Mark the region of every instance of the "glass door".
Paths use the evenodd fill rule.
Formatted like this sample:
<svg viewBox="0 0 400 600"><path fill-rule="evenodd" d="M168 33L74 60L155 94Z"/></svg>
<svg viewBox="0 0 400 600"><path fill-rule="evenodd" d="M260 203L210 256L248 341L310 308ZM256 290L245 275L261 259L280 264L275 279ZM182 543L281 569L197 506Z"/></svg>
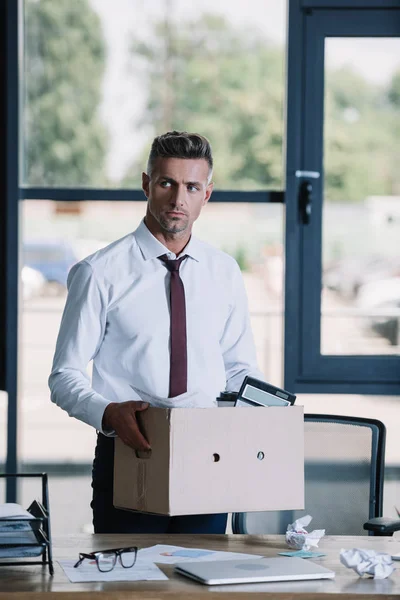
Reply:
<svg viewBox="0 0 400 600"><path fill-rule="evenodd" d="M286 385L304 392L378 393L400 394L400 172L398 168L400 153L400 10L391 8L347 10L318 8L318 2L308 3L314 6L298 12L302 35L292 36L292 46L297 43L303 50L298 101L301 107L295 111L289 89L288 140L296 122L299 133L297 154L288 147L287 233L286 332Z"/></svg>
<svg viewBox="0 0 400 600"><path fill-rule="evenodd" d="M398 166L400 151L400 38L381 37L377 38L331 37L325 39L324 98L324 179L322 224L321 354L326 355L399 355L400 342L400 172Z"/></svg>

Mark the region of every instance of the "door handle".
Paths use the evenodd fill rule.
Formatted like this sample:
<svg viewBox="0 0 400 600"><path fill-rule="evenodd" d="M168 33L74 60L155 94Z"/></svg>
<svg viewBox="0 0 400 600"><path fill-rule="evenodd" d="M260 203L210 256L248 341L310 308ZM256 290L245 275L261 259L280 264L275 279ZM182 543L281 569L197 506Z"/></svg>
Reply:
<svg viewBox="0 0 400 600"><path fill-rule="evenodd" d="M299 187L299 192L298 203L301 222L304 224L308 224L310 223L312 208L312 194L313 188L311 182L307 180L303 180Z"/></svg>
<svg viewBox="0 0 400 600"><path fill-rule="evenodd" d="M320 173L316 171L296 170L295 173L296 178L308 178L317 179L320 177Z"/></svg>

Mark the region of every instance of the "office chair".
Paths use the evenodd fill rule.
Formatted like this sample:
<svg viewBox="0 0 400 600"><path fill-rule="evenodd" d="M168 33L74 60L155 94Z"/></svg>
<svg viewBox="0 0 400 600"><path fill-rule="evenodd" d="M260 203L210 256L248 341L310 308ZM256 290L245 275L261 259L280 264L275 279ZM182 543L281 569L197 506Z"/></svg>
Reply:
<svg viewBox="0 0 400 600"><path fill-rule="evenodd" d="M313 517L308 529L325 529L327 535L366 535L366 529L369 535L392 535L400 526L400 520L386 519L382 518L385 449L386 430L382 422L372 419L320 414L305 414L305 510L259 512L255 513L232 513L232 533L275 534L284 534L288 524L307 514Z"/></svg>

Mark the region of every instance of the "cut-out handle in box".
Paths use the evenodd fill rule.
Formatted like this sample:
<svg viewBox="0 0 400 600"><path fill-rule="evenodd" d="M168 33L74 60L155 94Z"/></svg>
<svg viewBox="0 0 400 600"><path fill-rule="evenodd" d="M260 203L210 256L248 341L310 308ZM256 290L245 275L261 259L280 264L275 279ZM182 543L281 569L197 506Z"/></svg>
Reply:
<svg viewBox="0 0 400 600"><path fill-rule="evenodd" d="M152 451L153 450L135 450L135 454L137 458L144 459L148 459L151 457Z"/></svg>

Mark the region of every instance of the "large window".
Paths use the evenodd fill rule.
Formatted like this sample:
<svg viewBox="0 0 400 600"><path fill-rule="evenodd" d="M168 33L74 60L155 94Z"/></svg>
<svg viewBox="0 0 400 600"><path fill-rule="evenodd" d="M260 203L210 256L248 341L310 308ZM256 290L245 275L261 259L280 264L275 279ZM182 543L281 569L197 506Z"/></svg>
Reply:
<svg viewBox="0 0 400 600"><path fill-rule="evenodd" d="M60 321L66 297L66 279L71 263L75 262L136 228L145 213L145 202L76 202L72 213L70 203L63 204L44 200L24 201L21 217L23 254L25 262L23 268L23 292L20 365L21 381L20 393L21 431L20 457L25 465L36 464L50 471L50 487L55 505L55 532L64 531L62 517L64 509L71 512L74 528L90 530L90 466L93 456L95 441L95 431L87 425L68 417L64 411L50 403L47 384ZM195 226L195 233L202 239L226 251L236 258L242 270L249 301L249 306L259 365L266 378L280 385L282 372L283 258L282 254L283 226L282 205L210 203L204 210ZM67 478L71 489L76 486L83 491L79 496L71 493L65 495L68 488ZM229 227L225 227L228 214Z"/></svg>
<svg viewBox="0 0 400 600"><path fill-rule="evenodd" d="M145 212L140 177L153 136L169 129L197 130L211 138L215 159L215 193L195 227L196 235L232 254L239 262L247 290L259 365L268 381L290 388L309 412L338 413L380 418L388 428L388 461L393 475L400 464L396 395L399 391L399 264L398 259L400 179L398 169L399 107L399 49L397 12L391 0L362 0L368 10L361 9L359 0L289 0L289 46L286 52L286 2L280 0L216 1L189 2L182 0L23 0L23 60L18 71L16 30L9 37L13 52L8 65L10 111L7 152L11 175L19 169L20 189L12 175L5 189L8 228L7 255L7 314L0 326L6 337L9 415L4 394L0 395L0 431L9 428L9 470L15 470L18 457L27 469L37 466L49 471L54 533L62 532L67 511L70 531L90 530L90 469L96 432L51 405L47 381L66 293L66 277L71 264L135 228ZM20 333L17 332L16 241L20 232ZM309 183L311 215L307 211L307 196L299 193ZM15 392L17 352L19 367L19 398ZM21 135L21 147L15 147L17 124ZM17 194L21 198L18 225L16 215ZM17 413L21 418L17 453ZM7 451L5 442L0 447L0 461ZM389 504L398 489L392 485ZM285 381L281 374L285 352ZM19 99L17 73L21 74ZM384 512L394 514L388 503ZM285 300L282 284L286 273Z"/></svg>
<svg viewBox="0 0 400 600"><path fill-rule="evenodd" d="M270 380L282 385L283 243L284 212L281 204L268 203L270 191L284 189L284 167L283 163L286 9L284 1L251 0L245 5L227 1L190 3L180 0L157 0L147 3L142 0L24 0L24 62L21 86L21 114L22 160L19 173L23 199L20 210L21 311L19 412L21 417L19 457L26 469L38 466L49 471L54 533L64 532L65 512L69 513L69 531L90 531L90 469L95 443L95 430L68 416L50 402L47 383L66 294L66 277L72 264L136 228L145 213L145 198L139 186L153 136L171 129L197 131L210 138L214 156L215 198L205 209L195 227L195 234L234 256L241 267L249 299L251 317L260 368Z"/></svg>
<svg viewBox="0 0 400 600"><path fill-rule="evenodd" d="M138 188L150 141L158 133L174 129L201 132L212 141L215 160L215 179L218 189L250 190L283 188L283 137L285 3L278 0L250 0L244 4L222 0L217 4L211 0L188 2L184 0L116 0L112 2L105 0L25 0L24 137L24 167L21 171L22 183L30 186Z"/></svg>

